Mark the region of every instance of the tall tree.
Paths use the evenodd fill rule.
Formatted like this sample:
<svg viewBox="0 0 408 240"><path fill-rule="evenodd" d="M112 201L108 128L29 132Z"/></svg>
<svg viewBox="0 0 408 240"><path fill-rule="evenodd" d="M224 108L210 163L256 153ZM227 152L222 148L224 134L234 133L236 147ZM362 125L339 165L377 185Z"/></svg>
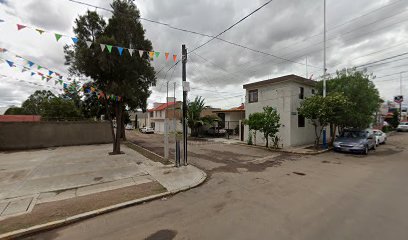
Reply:
<svg viewBox="0 0 408 240"><path fill-rule="evenodd" d="M204 123L201 117L201 113L205 106L204 101L204 99L200 97L202 96L198 96L194 99L195 100L188 103L187 116L187 124L188 126L191 130L191 136L196 137L198 136L199 128L200 127L204 125Z"/></svg>
<svg viewBox="0 0 408 240"><path fill-rule="evenodd" d="M46 103L48 103L51 99L56 97L51 91L47 90L38 90L28 97L28 99L23 102L22 107L27 115L42 115L44 112Z"/></svg>
<svg viewBox="0 0 408 240"><path fill-rule="evenodd" d="M116 135L114 132L112 123L113 154L120 154L120 139L122 130L123 114L124 105L131 110L139 108L146 109L146 101L151 92L148 88L155 83L156 79L154 70L148 58L141 58L135 54L132 56L125 52L120 55L118 49L113 48L110 54L106 51L101 51L100 44L107 44L110 46L120 46L148 51L152 51L152 44L145 36L145 31L140 21L140 15L138 9L132 1L126 0L115 0L111 5L113 13L107 24L98 13L89 11L84 15L75 20L75 24L74 31L79 40L77 44L73 46L65 48L66 56L66 62L71 66L70 71L77 74L82 74L92 78L96 87L108 95L112 94L121 97L120 102L115 99L104 100L105 107L108 118L110 114L113 110L117 123ZM89 49L85 41L91 41L93 44Z"/></svg>
<svg viewBox="0 0 408 240"><path fill-rule="evenodd" d="M363 128L368 127L370 123L372 123L374 114L378 111L380 100L379 93L371 79L375 77L365 71L358 71L355 69L345 69L338 71L334 77L327 81L327 93L342 93L348 100L352 104L346 109L347 111L340 114L338 120L340 128L349 127ZM321 93L322 91L322 83L319 81L318 88Z"/></svg>

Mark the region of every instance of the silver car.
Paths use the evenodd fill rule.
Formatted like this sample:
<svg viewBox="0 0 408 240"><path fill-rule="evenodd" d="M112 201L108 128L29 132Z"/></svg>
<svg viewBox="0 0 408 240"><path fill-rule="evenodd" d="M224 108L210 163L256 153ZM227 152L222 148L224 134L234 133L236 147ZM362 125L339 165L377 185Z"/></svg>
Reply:
<svg viewBox="0 0 408 240"><path fill-rule="evenodd" d="M400 122L400 123L397 128L397 131L400 132L404 131L408 131L408 122Z"/></svg>
<svg viewBox="0 0 408 240"><path fill-rule="evenodd" d="M334 150L337 151L348 152L361 153L367 155L369 150L371 149L375 150L376 146L376 138L372 129L359 130L357 129L345 129L341 135L336 138L333 144Z"/></svg>

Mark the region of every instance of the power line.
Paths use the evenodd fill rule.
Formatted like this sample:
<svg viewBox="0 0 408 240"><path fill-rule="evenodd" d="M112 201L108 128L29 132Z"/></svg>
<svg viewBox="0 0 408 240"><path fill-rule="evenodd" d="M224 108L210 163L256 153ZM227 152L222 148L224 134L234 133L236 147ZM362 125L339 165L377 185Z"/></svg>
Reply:
<svg viewBox="0 0 408 240"><path fill-rule="evenodd" d="M358 68L359 68L371 65L377 63L385 61L391 59L398 57L403 56L408 54L408 52L406 52L401 54L400 54L385 58L372 62L364 64L357 66L355 67Z"/></svg>
<svg viewBox="0 0 408 240"><path fill-rule="evenodd" d="M238 21L234 23L234 24L230 26L226 29L221 32L214 37L213 37L204 43L196 47L191 51L187 52L190 53L191 53L199 49L215 39L216 38L228 31L237 25L242 22L249 17L264 7L272 2L274 0L269 0L253 11L242 18Z"/></svg>

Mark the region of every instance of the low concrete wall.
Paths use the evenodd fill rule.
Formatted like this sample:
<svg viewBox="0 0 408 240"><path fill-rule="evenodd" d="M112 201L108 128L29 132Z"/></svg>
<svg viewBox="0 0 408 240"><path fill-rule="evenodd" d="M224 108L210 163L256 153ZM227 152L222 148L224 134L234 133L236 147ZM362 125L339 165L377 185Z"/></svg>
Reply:
<svg viewBox="0 0 408 240"><path fill-rule="evenodd" d="M62 146L95 144L112 143L111 131L109 122L0 122L0 150L14 150L29 149L53 147Z"/></svg>

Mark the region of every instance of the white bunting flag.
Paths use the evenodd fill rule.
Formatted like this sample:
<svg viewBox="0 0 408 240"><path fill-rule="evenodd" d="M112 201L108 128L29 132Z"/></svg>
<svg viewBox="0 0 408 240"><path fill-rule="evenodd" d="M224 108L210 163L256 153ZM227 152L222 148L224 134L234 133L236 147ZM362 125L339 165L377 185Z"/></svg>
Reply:
<svg viewBox="0 0 408 240"><path fill-rule="evenodd" d="M134 51L134 49L128 49L130 55L132 56Z"/></svg>
<svg viewBox="0 0 408 240"><path fill-rule="evenodd" d="M144 52L143 50L139 50L139 54L142 59Z"/></svg>
<svg viewBox="0 0 408 240"><path fill-rule="evenodd" d="M88 47L89 49L92 44L92 42L90 41L86 41L86 43Z"/></svg>
<svg viewBox="0 0 408 240"><path fill-rule="evenodd" d="M103 52L106 46L105 44L100 44L101 50Z"/></svg>

